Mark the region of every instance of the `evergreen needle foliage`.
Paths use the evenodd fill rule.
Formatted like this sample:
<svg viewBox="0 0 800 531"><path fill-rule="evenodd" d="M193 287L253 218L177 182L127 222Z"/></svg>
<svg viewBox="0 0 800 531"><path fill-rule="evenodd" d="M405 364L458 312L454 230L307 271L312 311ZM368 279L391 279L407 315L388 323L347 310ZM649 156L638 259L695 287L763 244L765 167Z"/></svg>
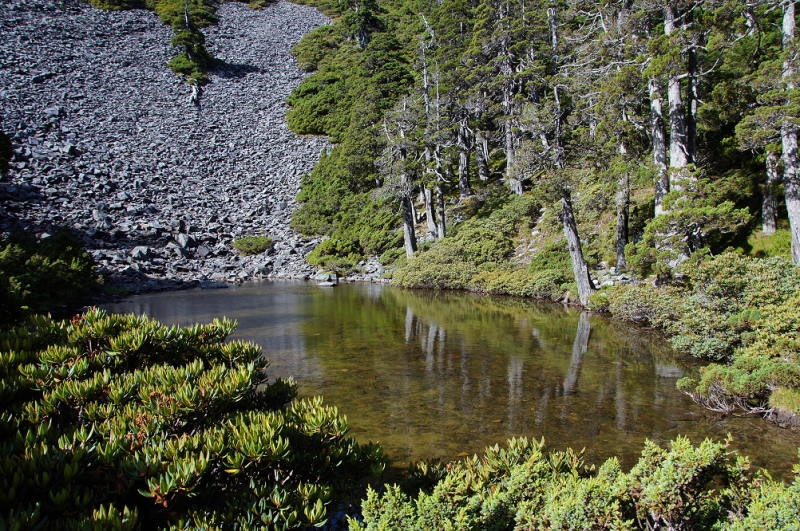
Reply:
<svg viewBox="0 0 800 531"><path fill-rule="evenodd" d="M62 232L41 240L26 232L16 232L5 238L0 238L0 327L6 327L19 321L32 312L48 311L59 305L80 303L90 294L99 288L99 278L95 271L93 258L84 250L83 243L75 236L67 232Z"/></svg>
<svg viewBox="0 0 800 531"><path fill-rule="evenodd" d="M706 440L697 447L679 436L666 450L648 441L636 466L628 474L622 471L615 457L596 468L585 464L582 454L569 450L562 452L545 452L544 443L523 439L509 439L507 448L488 447L484 455L450 463L445 467L427 463L415 464L410 471L422 488L409 493L390 485L383 494L370 489L363 505L364 523L350 522L351 528L371 531L395 529L427 531L432 529L491 530L648 530L660 529L683 530L787 530L795 528L800 512L800 477L788 486L773 481L763 474L748 478L748 460L727 451L727 444Z"/></svg>
<svg viewBox="0 0 800 531"><path fill-rule="evenodd" d="M217 19L214 13L218 2L214 0L84 0L93 6L102 9L112 10L135 9L147 9L155 11L163 23L169 25L174 31L172 46L179 50L179 54L170 60L169 67L174 73L184 75L189 83L206 84L209 80L206 73L214 64L214 59L205 47L205 37L202 32L202 28L215 23ZM254 0L246 3L252 9L261 9L274 0Z"/></svg>
<svg viewBox="0 0 800 531"><path fill-rule="evenodd" d="M260 254L272 248L272 239L265 236L245 236L234 241L233 244L234 248L243 256L248 256Z"/></svg>

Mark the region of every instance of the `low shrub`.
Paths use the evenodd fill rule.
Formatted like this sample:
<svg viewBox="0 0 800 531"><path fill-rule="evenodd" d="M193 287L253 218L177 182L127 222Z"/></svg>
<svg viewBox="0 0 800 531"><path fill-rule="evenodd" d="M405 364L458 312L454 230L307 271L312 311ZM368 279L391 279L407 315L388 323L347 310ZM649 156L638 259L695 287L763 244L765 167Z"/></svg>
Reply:
<svg viewBox="0 0 800 531"><path fill-rule="evenodd" d="M245 236L234 241L233 245L240 255L245 256L250 256L264 253L272 248L273 242L271 238L262 235L260 236Z"/></svg>
<svg viewBox="0 0 800 531"><path fill-rule="evenodd" d="M96 309L67 322L34 316L32 326L13 329L0 335L0 396L4 412L0 418L0 529L287 529L323 524L328 508L359 495L369 478L382 472L386 461L377 445L359 445L347 435L347 422L334 407L324 405L320 397L296 400L296 385L290 378L268 382L266 359L256 344L225 340L236 324L226 320L185 328L164 326L145 317L110 315Z"/></svg>
<svg viewBox="0 0 800 531"><path fill-rule="evenodd" d="M585 465L582 454L568 450L564 452L545 452L543 444L522 439L509 439L507 448L489 447L483 456L450 463L443 467L435 463L414 469L422 472L421 489L408 492L391 485L382 494L370 489L363 505L364 523L350 522L351 529L372 530L398 529L413 530L448 529L471 530L500 529L529 530L594 529L747 529L750 522L795 522L798 515L798 479L789 487L773 482L763 475L750 479L748 475L749 461L728 451L729 441L718 443L707 440L696 447L685 438L678 437L667 450L648 441L636 466L625 474L616 459L609 459L597 469ZM766 529L782 529L786 527L762 527Z"/></svg>
<svg viewBox="0 0 800 531"><path fill-rule="evenodd" d="M363 255L361 250L357 243L351 240L343 240L331 238L322 241L315 248L306 258L308 263L327 270L335 272L340 275L346 275L354 271L356 266L361 259Z"/></svg>
<svg viewBox="0 0 800 531"><path fill-rule="evenodd" d="M5 326L19 321L32 312L48 311L59 305L80 303L100 287L99 278L95 271L93 258L84 250L83 243L71 233L62 232L41 240L26 232L17 232L4 239L0 239L0 326Z"/></svg>
<svg viewBox="0 0 800 531"><path fill-rule="evenodd" d="M702 368L698 379L686 378L679 381L679 387L699 403L712 410L724 412L768 413L773 409L799 413L794 398L795 389L800 387L800 298L800 269L784 258L759 259L728 252L717 256L687 261L681 268L687 278L683 285L656 288L648 285L615 286L605 291L609 311L616 316L660 327L668 331L672 345L697 357L718 362ZM770 394L778 389L782 393L773 400Z"/></svg>
<svg viewBox="0 0 800 531"><path fill-rule="evenodd" d="M505 262L515 248L515 239L522 226L527 226L531 221L530 216L538 210L538 203L526 195L509 200L500 210L492 211L488 216L472 218L453 228L447 237L437 242L428 250L418 252L397 269L392 277L394 282L405 287L452 289L476 289L493 293L504 293L522 295L531 295L549 290L539 277L498 265Z"/></svg>

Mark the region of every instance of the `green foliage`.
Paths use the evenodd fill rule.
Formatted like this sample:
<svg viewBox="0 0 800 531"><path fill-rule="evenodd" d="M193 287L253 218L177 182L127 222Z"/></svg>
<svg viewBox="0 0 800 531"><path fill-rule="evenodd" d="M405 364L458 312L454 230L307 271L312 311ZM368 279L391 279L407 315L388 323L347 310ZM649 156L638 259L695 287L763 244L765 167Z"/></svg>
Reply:
<svg viewBox="0 0 800 531"><path fill-rule="evenodd" d="M123 10L135 8L141 6L142 2L141 0L89 0L89 4L96 8L110 10Z"/></svg>
<svg viewBox="0 0 800 531"><path fill-rule="evenodd" d="M790 412L799 412L796 391L800 386L800 289L800 269L783 258L756 259L729 252L712 258L687 261L683 268L688 280L686 285L656 288L642 285L616 286L604 292L608 298L608 310L616 316L661 327L671 334L670 340L673 345L698 357L720 362L701 368L699 379L683 378L677 386L698 402L711 409L727 413L735 411L766 413L772 408ZM779 390L774 399L769 395Z"/></svg>
<svg viewBox="0 0 800 531"><path fill-rule="evenodd" d="M409 65L407 44L398 40L402 33L395 25L399 14L384 9L373 2L309 2L336 20L333 25L320 27L306 35L293 49L301 68L312 72L288 98L287 123L298 134L325 134L338 144L329 154L324 154L310 175L303 178L298 199L300 206L292 217L292 227L305 235L327 235L336 240L358 242L359 250L354 251L339 244L345 254L326 258L326 263L339 260L344 268L368 255L379 255L389 248L399 245L399 210L396 203L371 196L371 192L383 184L374 165L381 151L378 125L384 111L391 108L412 81Z"/></svg>
<svg viewBox="0 0 800 531"><path fill-rule="evenodd" d="M69 232L62 232L41 240L27 233L19 232L0 240L0 326L6 326L19 320L31 312L44 312L58 305L79 303L99 287L92 257L86 253L80 240Z"/></svg>
<svg viewBox="0 0 800 531"><path fill-rule="evenodd" d="M800 269L784 259L777 258L762 260L743 257L735 253L724 253L714 258L708 259L685 269L691 280L691 294L678 306L679 319L667 325L667 329L677 334L674 343L677 347L690 351L695 356L718 360L728 358L736 347L747 343L753 331L762 327L759 323L762 314L768 316L765 305L783 305L800 290ZM792 319L786 323L792 327ZM774 325L768 330L775 330Z"/></svg>
<svg viewBox="0 0 800 531"><path fill-rule="evenodd" d="M791 259L791 232L787 229L778 229L774 234L767 236L760 232L750 235L747 240L747 245L748 249L747 254L759 258L782 257L782 258Z"/></svg>
<svg viewBox="0 0 800 531"><path fill-rule="evenodd" d="M508 202L501 208L492 212L486 217L472 218L455 227L447 237L433 245L429 250L417 253L394 272L393 281L401 286L455 289L479 289L491 292L500 292L520 294L532 294L541 282L537 276L507 268L499 268L498 264L504 262L513 251L515 239L522 227L528 227L538 209L538 203L529 196L520 196Z"/></svg>
<svg viewBox="0 0 800 531"><path fill-rule="evenodd" d="M695 447L687 439L679 437L665 450L648 441L636 466L626 475L616 459L610 459L597 469L585 466L581 455L571 451L545 453L543 444L522 439L508 440L508 448L490 447L483 456L450 463L444 468L436 464L415 467L425 475L442 476L430 487L406 493L396 486L390 486L381 495L371 489L363 505L364 524L350 522L351 528L366 530L490 529L539 530L584 529L788 529L784 527L746 527L750 522L790 523L798 512L797 482L787 487L762 478L748 479L748 461L727 451L729 441L718 443L706 441Z"/></svg>
<svg viewBox="0 0 800 531"><path fill-rule="evenodd" d="M351 240L327 239L321 242L307 257L308 263L327 270L335 271L337 274L344 275L352 272L363 255L358 245Z"/></svg>
<svg viewBox="0 0 800 531"><path fill-rule="evenodd" d="M790 485L775 481L763 474L754 481L748 493L749 500L747 513L734 518L734 520L723 528L730 531L746 531L763 529L793 531L800 529L800 481L796 480Z"/></svg>
<svg viewBox="0 0 800 531"><path fill-rule="evenodd" d="M261 235L259 236L247 236L234 240L233 245L240 255L245 256L250 256L260 254L271 249L273 244L272 238Z"/></svg>
<svg viewBox="0 0 800 531"><path fill-rule="evenodd" d="M169 61L169 67L174 73L184 75L190 83L206 84L209 80L206 71L213 66L215 61L205 47L205 38L200 29L216 22L215 10L218 3L212 0L88 0L91 5L100 9L117 10L143 8L155 11L163 23L169 25L175 33L171 45L180 50L179 54ZM247 3L250 8L261 9L275 0L254 0Z"/></svg>
<svg viewBox="0 0 800 531"><path fill-rule="evenodd" d="M664 213L654 218L646 225L642 239L637 243L629 243L625 249L626 258L629 266L640 275L647 276L653 273L660 276L670 275L673 268L689 255L709 247L715 252L721 250L719 243L722 236L731 234L743 229L751 217L746 208L737 208L733 202L719 199L714 193L715 189L708 179L692 177L686 180L688 186L684 189L671 192L663 199Z"/></svg>
<svg viewBox="0 0 800 531"><path fill-rule="evenodd" d="M677 319L675 309L680 299L679 293L674 289L668 288L656 289L646 285L622 284L611 287L605 291L608 301L608 309L611 314L622 319L656 326L665 326L667 322Z"/></svg>
<svg viewBox="0 0 800 531"><path fill-rule="evenodd" d="M85 528L95 522L117 529L286 529L322 524L328 507L357 493L371 474L381 474L386 460L377 446L356 444L347 434L347 421L318 397L295 400L296 386L290 378L268 383L266 360L256 345L239 341L224 342L236 325L228 319L186 328L164 326L145 317L110 315L93 309L69 322L34 316L31 326L13 329L1 335L0 392L4 413L0 421L0 527L32 529L45 522L49 529Z"/></svg>

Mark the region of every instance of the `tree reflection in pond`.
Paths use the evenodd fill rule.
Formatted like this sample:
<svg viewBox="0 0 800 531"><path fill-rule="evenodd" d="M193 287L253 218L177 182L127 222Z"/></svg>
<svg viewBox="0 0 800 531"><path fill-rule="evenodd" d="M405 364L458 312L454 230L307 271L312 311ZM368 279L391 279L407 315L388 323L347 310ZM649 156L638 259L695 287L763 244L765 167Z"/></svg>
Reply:
<svg viewBox="0 0 800 531"><path fill-rule="evenodd" d="M142 295L105 308L115 311L146 313L165 322L183 324L206 322L223 315L240 321L235 338L259 342L271 360L271 376L295 376L304 395L321 394L348 416L353 434L361 441L379 440L400 469L413 460L436 457L453 459L515 436L544 437L551 448L584 448L591 463L617 454L625 468L637 461L646 437L663 444L683 433L696 443L707 437L722 439L730 431L735 437L734 446L779 477L789 476L800 436L751 418L719 418L700 409L674 388L678 377L697 369L694 361L673 353L659 334L565 307L509 298L494 298L464 293L407 291L378 285L341 285L334 289L323 289L306 282L273 282L219 290Z"/></svg>

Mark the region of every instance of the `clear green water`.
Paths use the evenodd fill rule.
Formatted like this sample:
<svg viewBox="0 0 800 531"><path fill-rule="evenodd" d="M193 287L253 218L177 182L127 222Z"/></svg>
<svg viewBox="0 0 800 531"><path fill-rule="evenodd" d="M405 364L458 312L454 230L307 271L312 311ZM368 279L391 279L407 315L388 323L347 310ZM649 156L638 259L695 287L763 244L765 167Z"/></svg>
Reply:
<svg viewBox="0 0 800 531"><path fill-rule="evenodd" d="M719 440L732 433L736 450L750 456L755 466L767 468L775 478L789 478L800 444L800 433L780 429L758 418L721 417L700 408L675 389L676 379L697 369L696 361L673 352L659 334L574 309L522 300L455 293L409 291L380 285L356 284L327 288L304 282L266 282L223 289L141 295L103 307L113 312L145 314L167 323L187 325L223 316L238 320L239 327L234 337L259 343L271 361L271 376L295 376L302 395L321 395L348 417L352 434L361 441L379 441L397 468L405 468L410 461L436 457L448 460L481 452L486 446L518 436L544 438L551 448L585 448L588 461L597 463L616 454L626 469L635 463L647 438L663 444L681 434L698 443L707 437Z"/></svg>

